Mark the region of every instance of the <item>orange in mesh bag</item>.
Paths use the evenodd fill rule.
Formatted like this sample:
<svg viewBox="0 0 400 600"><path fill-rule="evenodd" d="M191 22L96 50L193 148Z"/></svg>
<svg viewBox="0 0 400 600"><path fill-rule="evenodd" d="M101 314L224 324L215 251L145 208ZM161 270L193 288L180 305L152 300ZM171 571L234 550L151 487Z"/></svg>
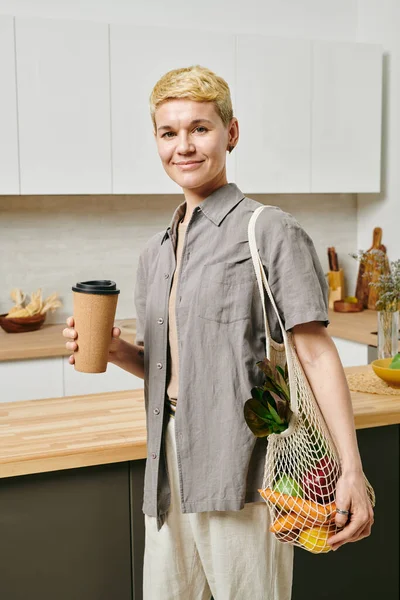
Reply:
<svg viewBox="0 0 400 600"><path fill-rule="evenodd" d="M266 336L266 357L256 364L265 374L264 386L251 389L252 398L245 403L244 414L247 424L257 437L268 437L268 441L262 487L259 491L269 508L272 520L271 531L282 543L289 543L314 553L325 553L332 549L327 540L340 530L335 523L336 509L335 499L337 482L341 474L339 455L296 352L291 331L286 332L277 309L257 248L255 237L255 225L258 215L265 206L261 206L254 211L248 226L248 238L262 302ZM282 333L284 343L277 343L271 338L265 305L264 286L275 310ZM375 507L375 493L364 474L367 492L371 505Z"/></svg>

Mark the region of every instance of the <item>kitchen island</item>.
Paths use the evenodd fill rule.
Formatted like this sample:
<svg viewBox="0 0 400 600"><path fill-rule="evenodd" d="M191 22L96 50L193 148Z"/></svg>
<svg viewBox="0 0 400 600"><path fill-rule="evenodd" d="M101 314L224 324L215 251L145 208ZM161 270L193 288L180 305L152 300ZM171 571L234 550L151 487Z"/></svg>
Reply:
<svg viewBox="0 0 400 600"><path fill-rule="evenodd" d="M0 593L3 600L18 600L28 597L43 600L69 600L73 598L85 600L139 600L141 596L144 526L142 510L144 468L147 452L143 390L128 391L0 404ZM347 544L334 553L316 556L296 547L293 600L375 598L379 594L387 600L398 599L399 517L399 447L400 391L398 396L351 392L359 445L365 472L376 492L377 502L372 536L355 544ZM344 369L350 372L371 369L365 366Z"/></svg>

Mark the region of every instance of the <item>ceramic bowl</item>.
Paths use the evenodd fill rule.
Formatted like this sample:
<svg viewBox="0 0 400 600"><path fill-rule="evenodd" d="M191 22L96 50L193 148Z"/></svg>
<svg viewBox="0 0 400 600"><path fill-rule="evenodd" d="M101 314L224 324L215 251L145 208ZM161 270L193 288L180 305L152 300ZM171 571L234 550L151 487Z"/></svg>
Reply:
<svg viewBox="0 0 400 600"><path fill-rule="evenodd" d="M388 365L392 362L393 358L382 359L374 360L371 364L372 367L377 376L378 376L387 383L392 386L400 387L400 369L390 369Z"/></svg>
<svg viewBox="0 0 400 600"><path fill-rule="evenodd" d="M4 318L7 313L3 313L5 314L0 315L0 325L2 329L8 333L13 333L28 332L37 330L41 327L44 322L46 318L46 314L38 314L30 317L10 318Z"/></svg>

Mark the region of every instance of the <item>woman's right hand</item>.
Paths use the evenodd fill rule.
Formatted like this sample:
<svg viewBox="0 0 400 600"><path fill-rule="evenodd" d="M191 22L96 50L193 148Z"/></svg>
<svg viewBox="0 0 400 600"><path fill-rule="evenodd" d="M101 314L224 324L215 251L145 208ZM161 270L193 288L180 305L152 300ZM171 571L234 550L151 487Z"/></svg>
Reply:
<svg viewBox="0 0 400 600"><path fill-rule="evenodd" d="M69 326L63 330L63 336L69 340L65 344L67 349L75 352L78 348L78 344L74 341L78 336L77 332L74 328L74 319L72 315L66 319L66 324ZM110 344L108 360L109 362L111 360L112 356L118 349L120 341L119 338L121 334L121 330L117 327L113 327L112 334L112 338ZM69 362L72 366L75 362L74 355L69 356Z"/></svg>

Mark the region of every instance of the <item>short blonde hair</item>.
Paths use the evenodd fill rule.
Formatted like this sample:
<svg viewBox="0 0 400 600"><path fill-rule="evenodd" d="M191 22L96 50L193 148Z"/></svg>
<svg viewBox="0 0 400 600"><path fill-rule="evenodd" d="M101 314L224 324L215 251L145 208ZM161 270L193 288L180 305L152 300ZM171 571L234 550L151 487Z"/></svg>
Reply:
<svg viewBox="0 0 400 600"><path fill-rule="evenodd" d="M164 102L168 100L185 98L199 102L213 102L217 113L220 117L226 128L233 116L233 110L229 86L225 80L207 68L199 65L191 66L172 70L163 75L155 85L150 96L150 112L155 132L156 129L155 113L158 107Z"/></svg>

